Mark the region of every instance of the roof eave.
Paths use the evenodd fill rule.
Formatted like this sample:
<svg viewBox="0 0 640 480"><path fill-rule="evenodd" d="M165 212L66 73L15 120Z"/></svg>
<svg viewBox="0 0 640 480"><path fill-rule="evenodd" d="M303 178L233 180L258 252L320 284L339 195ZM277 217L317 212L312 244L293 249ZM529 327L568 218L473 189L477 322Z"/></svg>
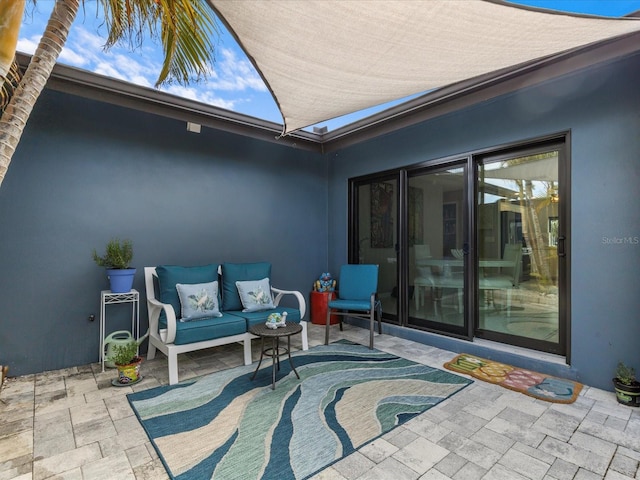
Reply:
<svg viewBox="0 0 640 480"><path fill-rule="evenodd" d="M197 123L207 127L296 148L320 152L328 152L347 147L511 92L600 64L636 53L640 50L640 31L498 71L444 87L331 131L320 134L300 130L281 137L282 125L177 96L154 89L137 85L61 64L56 65L48 82L48 88L188 122ZM17 58L20 65L25 68L32 57L18 52Z"/></svg>

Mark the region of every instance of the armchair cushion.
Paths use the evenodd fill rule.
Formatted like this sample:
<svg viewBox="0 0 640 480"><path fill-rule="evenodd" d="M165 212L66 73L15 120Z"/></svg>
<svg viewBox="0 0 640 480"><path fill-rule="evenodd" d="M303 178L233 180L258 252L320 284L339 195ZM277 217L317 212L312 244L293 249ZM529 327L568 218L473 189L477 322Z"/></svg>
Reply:
<svg viewBox="0 0 640 480"><path fill-rule="evenodd" d="M334 309L345 310L368 311L371 309L371 300L345 300L339 299L337 300L333 300L328 303L328 307Z"/></svg>
<svg viewBox="0 0 640 480"><path fill-rule="evenodd" d="M241 311L243 307L236 284L237 281L258 280L271 277L271 264L267 262L260 262L256 263L224 263L222 266L222 311Z"/></svg>
<svg viewBox="0 0 640 480"><path fill-rule="evenodd" d="M248 312L270 310L275 307L271 293L271 288L269 278L265 278L260 280L237 281L236 284L243 308L242 312Z"/></svg>
<svg viewBox="0 0 640 480"><path fill-rule="evenodd" d="M195 284L185 284L177 283L176 287L181 304L181 316L180 321L182 322L194 320L205 317L221 317L222 315L219 310L218 297L218 281Z"/></svg>
<svg viewBox="0 0 640 480"><path fill-rule="evenodd" d="M156 271L158 278L159 294L158 301L171 305L176 313L181 312L181 303L176 286L178 283L183 284L194 284L207 283L217 281L217 265L213 264L208 265L188 267L169 265L163 265L156 267ZM161 317L165 316L162 313Z"/></svg>

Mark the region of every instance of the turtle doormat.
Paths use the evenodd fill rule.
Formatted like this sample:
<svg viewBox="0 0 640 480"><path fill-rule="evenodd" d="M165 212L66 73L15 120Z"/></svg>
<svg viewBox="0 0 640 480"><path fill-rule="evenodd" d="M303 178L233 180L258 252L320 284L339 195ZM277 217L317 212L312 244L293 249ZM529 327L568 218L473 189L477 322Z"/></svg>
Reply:
<svg viewBox="0 0 640 480"><path fill-rule="evenodd" d="M573 403L577 398L582 388L582 384L569 380L555 377L482 358L468 354L461 354L443 365L448 369L456 372L470 375L474 378L498 385L545 401L557 403Z"/></svg>

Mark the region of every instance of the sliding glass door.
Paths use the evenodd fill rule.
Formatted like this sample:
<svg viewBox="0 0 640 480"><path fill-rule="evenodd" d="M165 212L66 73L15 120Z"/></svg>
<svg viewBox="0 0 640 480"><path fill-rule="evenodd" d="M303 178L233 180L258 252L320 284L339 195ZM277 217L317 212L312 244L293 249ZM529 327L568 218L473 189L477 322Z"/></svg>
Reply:
<svg viewBox="0 0 640 480"><path fill-rule="evenodd" d="M468 256L463 253L468 250L465 219L465 167L463 163L450 166L417 170L409 173L407 186L408 272L409 297L408 314L408 325L464 335L467 331L465 324L465 264Z"/></svg>
<svg viewBox="0 0 640 480"><path fill-rule="evenodd" d="M353 263L376 263L380 268L378 293L383 305L383 320L402 326L442 333L468 339L480 338L566 356L569 320L568 297L569 244L568 239L569 212L568 163L564 136L535 144L436 162L431 162L353 180L350 185L349 260Z"/></svg>
<svg viewBox="0 0 640 480"><path fill-rule="evenodd" d="M351 222L351 263L368 264L377 264L379 268L378 295L382 299L383 313L386 321L396 322L398 318L399 296L398 272L399 192L398 176L390 177L383 177L358 182L355 187L354 204L351 209L357 212L355 221Z"/></svg>
<svg viewBox="0 0 640 480"><path fill-rule="evenodd" d="M479 337L556 353L564 353L565 323L560 321L561 301L564 284L560 269L566 253L563 231L565 223L560 187L559 162L562 150L553 148L526 155L510 155L505 157L485 158L478 164L477 235L479 266L478 274L479 304L476 335Z"/></svg>

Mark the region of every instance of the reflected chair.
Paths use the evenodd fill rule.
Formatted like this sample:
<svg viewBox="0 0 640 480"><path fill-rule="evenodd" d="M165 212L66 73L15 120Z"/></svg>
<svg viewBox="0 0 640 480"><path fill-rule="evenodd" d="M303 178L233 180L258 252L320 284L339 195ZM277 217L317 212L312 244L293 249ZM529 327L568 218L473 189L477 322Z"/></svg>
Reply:
<svg viewBox="0 0 640 480"><path fill-rule="evenodd" d="M431 257L429 245L415 245L415 260L417 275L414 279L415 292L414 292L416 312L424 306L427 288L430 289L434 307L434 313L438 316L438 303L442 300L444 288L457 290L457 306L458 312L463 312L463 296L464 280L462 272L451 273L451 266L445 268L446 263L442 261L441 266L434 266L430 261Z"/></svg>
<svg viewBox="0 0 640 480"><path fill-rule="evenodd" d="M507 290L507 316L511 316L511 309L512 291L519 287L519 283L522 264L522 246L518 244L506 244L504 250L503 259L513 263L509 266L501 268L501 274L497 275L491 275L480 278L479 287L482 290Z"/></svg>
<svg viewBox="0 0 640 480"><path fill-rule="evenodd" d="M338 282L337 298L329 301L327 309L325 339L325 346L329 343L330 318L332 314L340 316L340 326L342 330L342 316L347 316L370 319L370 337L369 348L373 350L374 336L374 327L376 312L378 313L378 330L381 335L381 319L382 313L381 303L377 298L378 276L378 265L368 264L350 264L341 266Z"/></svg>
<svg viewBox="0 0 640 480"><path fill-rule="evenodd" d="M431 258L430 245L426 244L416 244L414 247L414 260L416 269L418 273L414 280L414 295L416 310L419 310L420 304L424 304L424 289L433 286L431 279L432 273L432 268L430 267L424 266L423 261Z"/></svg>

